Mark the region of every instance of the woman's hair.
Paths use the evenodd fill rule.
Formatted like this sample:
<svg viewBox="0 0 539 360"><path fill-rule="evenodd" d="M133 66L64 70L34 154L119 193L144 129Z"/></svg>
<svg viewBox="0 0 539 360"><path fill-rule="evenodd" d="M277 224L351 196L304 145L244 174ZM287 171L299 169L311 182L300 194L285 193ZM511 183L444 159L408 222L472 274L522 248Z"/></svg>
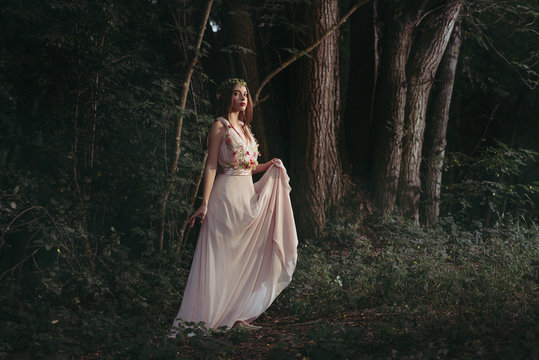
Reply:
<svg viewBox="0 0 539 360"><path fill-rule="evenodd" d="M240 111L238 119L243 122L242 129L247 139L251 138L250 132L245 128L250 126L252 121L253 113L252 99L247 84L244 80L237 78L230 78L221 83L217 91L218 100L217 102L216 115L224 117L228 120L228 114L232 111L233 103L233 90L236 85L243 85L247 90L247 106L245 111Z"/></svg>

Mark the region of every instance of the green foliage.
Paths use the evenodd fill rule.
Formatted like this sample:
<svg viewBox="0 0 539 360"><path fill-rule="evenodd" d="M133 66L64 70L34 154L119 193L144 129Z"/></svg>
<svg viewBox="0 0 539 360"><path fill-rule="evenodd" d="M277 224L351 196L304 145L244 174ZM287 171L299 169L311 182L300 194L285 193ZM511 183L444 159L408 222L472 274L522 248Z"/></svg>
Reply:
<svg viewBox="0 0 539 360"><path fill-rule="evenodd" d="M399 217L389 217L373 225L372 235L362 235L359 226L339 217L328 226L328 237L300 244L298 265L291 285L280 295L264 317L294 317L301 331L292 335L283 335L270 350L272 358L285 358L298 353L313 359L336 358L365 358L396 357L400 358L473 357L503 358L504 354L518 354L522 359L537 354L536 321L535 314L539 277L539 230L538 226L524 227L510 222L500 223L495 230L481 227L466 229L445 217L432 229L421 229ZM176 254L148 251L133 259L123 242L129 239L128 235L111 230L110 243L95 259L95 268L74 268L70 266L84 260L66 249L67 234L55 240L52 236L40 251L39 268L25 274L22 282L11 271L1 280L6 291L1 304L2 337L5 341L0 351L5 354L22 353L30 357L39 357L61 352L69 356L94 355L107 358L223 358L252 356L247 345L258 340L244 330L209 331L200 323L180 333L175 341L165 339L172 318L177 310L187 275L190 258L180 260ZM52 258L49 266L44 263L46 253ZM302 323L311 324L302 329Z"/></svg>
<svg viewBox="0 0 539 360"><path fill-rule="evenodd" d="M495 229L475 228L467 230L458 225L450 218L444 218L433 229L422 229L398 217L388 217L375 226L376 240L369 240L342 220L330 225L330 239L325 239L324 244L331 243L331 248L309 243L301 246L298 266L293 282L278 299L271 312L297 315L300 322L315 319L328 319L314 324L301 341L302 353L314 358L323 358L331 353L337 358L393 356L418 358L447 357L478 357L514 353L524 358L537 354L535 329L537 325L533 309L537 308L539 237L539 228L534 225L529 229L510 222L501 224Z"/></svg>
<svg viewBox="0 0 539 360"><path fill-rule="evenodd" d="M95 270L86 269L73 271L68 265L70 255L53 248L52 252L57 253L56 265L26 274L23 284L19 285L15 276L8 276L3 279L3 286L8 289L2 300L2 335L3 343L1 352L25 352L32 358L46 356L57 352L78 356L99 351L111 358L132 356L152 349L163 344L165 331L170 324L170 313L178 306L179 290L185 282L185 270L176 269L177 256L168 254L148 254L135 261L128 259L126 247L118 244L110 245L110 253L99 256Z"/></svg>
<svg viewBox="0 0 539 360"><path fill-rule="evenodd" d="M537 215L535 205L539 191L539 182L535 181L518 185L513 182L526 170L536 163L538 153L534 151L525 149L512 149L502 143L498 142L493 146L488 146L481 148L473 155L467 155L460 153L450 153L446 162L448 171L457 171L458 177L444 187L442 203L447 212L456 214L461 222L481 219L484 214L495 214L495 221L500 222L507 217L511 217L516 221L537 221Z"/></svg>
<svg viewBox="0 0 539 360"><path fill-rule="evenodd" d="M473 227L466 229L446 217L431 229L421 229L399 217L389 217L374 225L369 237L361 233L359 225L338 217L329 225L326 238L300 243L298 266L292 283L279 297L263 317L294 317L294 322L310 324L297 333L283 336L268 350L273 358L285 358L298 353L313 359L396 357L400 358L475 357L502 358L509 353L524 358L537 355L536 321L535 314L539 277L539 227L527 227L508 221L499 223L496 228ZM4 354L21 354L32 358L57 353L67 356L96 356L106 358L224 358L250 356L248 344L258 340L244 330L210 331L199 323L180 333L175 341L164 338L178 306L188 273L189 257L180 258L175 253L146 251L135 257L124 243L130 240L127 234L111 229L104 248L93 258L71 248L72 239L84 238L81 231L61 222L63 214L45 220L41 219L34 230L43 243L36 243L36 266L32 271L6 273L2 279L1 336L4 341L0 352ZM20 197L8 197L22 207L26 206ZM45 232L59 233L60 228L61 236L44 237ZM94 266L77 266L92 259ZM10 207L9 202L2 201L3 208ZM17 245L5 242L4 247Z"/></svg>
<svg viewBox="0 0 539 360"><path fill-rule="evenodd" d="M88 354L106 358L153 357L169 358L176 348L163 340L179 303L189 264L177 254L152 252L161 220L160 203L168 180L175 126L179 116L184 115L182 154L166 220L171 247L178 225L190 210L195 180L200 172L208 123L208 102L203 99L203 80L193 86L187 109L181 114L178 105L179 81L175 74L169 73L162 47L161 21L156 1L82 1L73 3L52 0L46 1L8 1L2 6L0 22L4 33L0 76L3 111L0 115L0 278L1 335L0 354L18 353L31 358L47 357L53 354L76 356ZM191 11L194 5L178 8L178 15ZM193 35L183 28L182 35L186 41ZM197 68L195 79L206 79Z"/></svg>
<svg viewBox="0 0 539 360"><path fill-rule="evenodd" d="M237 346L249 340L248 330L240 328L233 328L228 330L224 327L217 329L207 329L202 322L198 323L188 322L184 324L188 326L180 332L174 341L179 349L180 358L186 358L188 357L200 359L227 359L233 356L238 355Z"/></svg>
<svg viewBox="0 0 539 360"><path fill-rule="evenodd" d="M532 0L514 1L503 0L503 1L477 0L464 2L463 18L467 29L468 36L476 41L479 46L496 58L498 62L509 69L511 75L516 75L516 80L524 84L531 89L535 89L539 83L539 69L537 61L539 54L537 50L539 46L539 38L534 24L539 20L539 10L536 2Z"/></svg>
<svg viewBox="0 0 539 360"><path fill-rule="evenodd" d="M538 95L537 88L539 69L538 55L539 35L536 30L538 11L537 2L533 0L508 1L475 0L464 2L462 17L463 41L457 70L450 122L448 126L448 150L466 154L480 161L478 150L484 154L486 146L499 147L491 140L496 139L515 149L529 149L539 152L536 132ZM525 173L517 177L513 175L509 179L505 178L504 182L509 181L518 184L530 184L538 178L537 167L527 169ZM451 178L454 174L450 173L448 177L444 176L444 183L457 183L463 181L462 177L455 181ZM481 215L474 214L474 219L480 217L486 224L486 210L483 206ZM481 177L473 180L488 180L482 173ZM488 179L498 183L497 178ZM449 208L453 214L455 209ZM486 208L489 201L485 201Z"/></svg>

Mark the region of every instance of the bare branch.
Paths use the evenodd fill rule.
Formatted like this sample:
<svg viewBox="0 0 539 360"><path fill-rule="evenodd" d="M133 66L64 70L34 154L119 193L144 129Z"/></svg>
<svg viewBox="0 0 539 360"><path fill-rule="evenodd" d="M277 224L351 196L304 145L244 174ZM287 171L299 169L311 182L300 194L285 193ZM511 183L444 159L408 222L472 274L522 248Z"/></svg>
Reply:
<svg viewBox="0 0 539 360"><path fill-rule="evenodd" d="M159 249L163 250L164 233L166 208L168 199L173 188L173 183L174 177L178 169L178 163L181 151L181 135L183 124L183 112L185 109L191 78L198 60L199 53L212 5L214 0L208 0L204 16L198 36L194 54L192 59L187 68L185 79L182 85L182 90L180 100L180 109L182 113L178 119L177 123L174 150L174 156L170 172L170 184L165 192L161 209L161 222L159 244Z"/></svg>
<svg viewBox="0 0 539 360"><path fill-rule="evenodd" d="M36 249L29 255L28 255L18 263L0 275L0 280L7 274L14 271L20 266L29 258L31 257L41 249L41 247L40 247Z"/></svg>
<svg viewBox="0 0 539 360"><path fill-rule="evenodd" d="M297 60L306 55L318 47L323 40L337 29L348 20L348 19L356 10L370 1L371 0L360 0L336 23L331 27L327 30L325 34L311 45L304 50L295 55L282 64L277 68L265 77L261 82L259 87L256 91L253 101L253 106L255 106L262 102L268 98L266 95L263 99L259 99L261 91L268 82L279 73Z"/></svg>

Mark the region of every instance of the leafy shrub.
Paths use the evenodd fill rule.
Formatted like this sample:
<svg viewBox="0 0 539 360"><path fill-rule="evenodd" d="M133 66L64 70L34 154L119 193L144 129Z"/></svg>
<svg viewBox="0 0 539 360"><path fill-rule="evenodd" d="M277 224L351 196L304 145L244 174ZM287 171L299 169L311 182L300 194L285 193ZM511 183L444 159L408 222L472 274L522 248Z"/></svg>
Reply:
<svg viewBox="0 0 539 360"><path fill-rule="evenodd" d="M535 181L516 183L525 179L523 172L536 162L538 153L534 151L525 149L513 149L500 142L496 142L494 145L482 147L474 155L467 155L460 153L449 153L446 163L446 171L456 174L456 178L444 186L442 202L445 211L454 214L462 224L467 223L471 220L483 219L486 225L502 221L507 217L511 217L517 221L537 221L537 215L535 207L539 192L539 182Z"/></svg>
<svg viewBox="0 0 539 360"><path fill-rule="evenodd" d="M480 225L466 230L451 218L444 218L432 229L423 229L397 216L391 216L372 226L376 241L370 240L351 225L345 225L342 219L329 226L329 238L314 244L310 242L301 245L298 267L291 285L269 311L298 316L298 320L323 319L334 325L314 325L304 349L314 358L323 358L322 354L332 352L337 359L349 357L350 353L392 356L391 348L398 354L415 357L460 356L468 352L475 355L515 350L524 357L537 353L533 331L537 326L533 310L539 305L535 295L538 290L539 226L524 227L511 221L500 223L494 228L484 228ZM339 325L346 321L342 314L366 314L372 311L385 315L339 329ZM354 338L371 338L368 342L355 340L347 336L348 332L355 333ZM499 337L508 339L506 347L499 344Z"/></svg>

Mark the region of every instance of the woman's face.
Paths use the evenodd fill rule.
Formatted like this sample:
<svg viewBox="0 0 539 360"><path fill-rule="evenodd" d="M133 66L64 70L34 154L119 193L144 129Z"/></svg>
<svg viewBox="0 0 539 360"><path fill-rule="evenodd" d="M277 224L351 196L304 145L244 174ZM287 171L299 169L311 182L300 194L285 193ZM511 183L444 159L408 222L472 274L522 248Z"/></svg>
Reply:
<svg viewBox="0 0 539 360"><path fill-rule="evenodd" d="M238 84L233 88L232 95L232 112L246 111L245 110L247 106L248 98L248 93L246 87Z"/></svg>

